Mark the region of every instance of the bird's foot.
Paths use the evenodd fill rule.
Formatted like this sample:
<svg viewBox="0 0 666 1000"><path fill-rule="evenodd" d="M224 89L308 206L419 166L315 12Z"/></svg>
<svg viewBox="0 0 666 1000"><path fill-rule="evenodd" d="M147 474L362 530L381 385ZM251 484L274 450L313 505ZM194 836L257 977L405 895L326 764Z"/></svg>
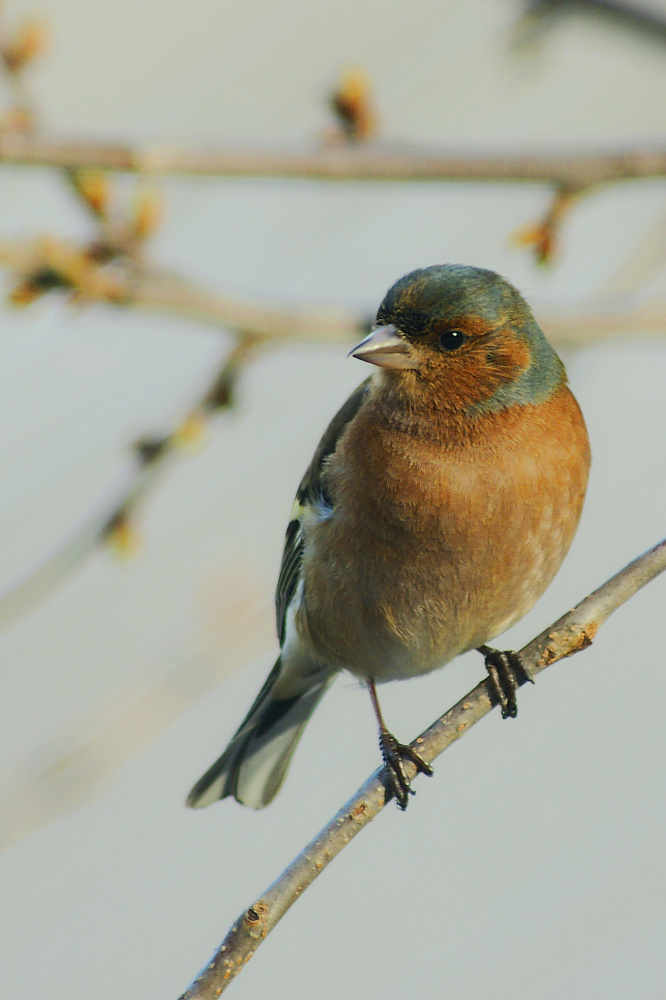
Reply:
<svg viewBox="0 0 666 1000"><path fill-rule="evenodd" d="M399 743L396 739L385 727L380 729L379 740L380 749L386 770L389 788L395 797L399 807L404 811L407 807L409 794L416 794L412 788L404 766L404 761L409 760L415 765L417 771L431 777L433 773L432 767L423 760L413 747Z"/></svg>
<svg viewBox="0 0 666 1000"><path fill-rule="evenodd" d="M516 693L518 687L527 682L534 683L533 675L519 654L513 651L501 651L485 645L477 648L479 652L483 655L493 691L501 709L502 718L515 718L517 714L517 706Z"/></svg>

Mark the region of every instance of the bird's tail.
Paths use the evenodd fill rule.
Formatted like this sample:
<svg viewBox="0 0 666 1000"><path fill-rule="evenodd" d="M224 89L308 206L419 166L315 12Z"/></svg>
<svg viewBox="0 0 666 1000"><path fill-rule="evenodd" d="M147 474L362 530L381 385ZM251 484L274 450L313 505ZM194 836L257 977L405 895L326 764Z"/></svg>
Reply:
<svg viewBox="0 0 666 1000"><path fill-rule="evenodd" d="M195 784L187 798L187 805L196 809L231 795L240 803L258 809L268 805L280 789L297 743L313 711L333 678L333 673L327 669L319 670L300 680L298 693L285 697L276 697L276 686L284 689L284 670L280 657L276 663L243 722L222 755Z"/></svg>

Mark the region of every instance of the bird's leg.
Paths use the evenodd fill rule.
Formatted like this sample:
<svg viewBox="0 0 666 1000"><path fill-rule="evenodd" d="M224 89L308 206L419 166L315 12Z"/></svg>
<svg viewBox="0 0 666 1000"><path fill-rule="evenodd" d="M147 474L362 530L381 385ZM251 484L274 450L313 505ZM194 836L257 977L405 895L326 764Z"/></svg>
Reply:
<svg viewBox="0 0 666 1000"><path fill-rule="evenodd" d="M485 664L495 696L501 708L502 718L515 718L517 714L517 706L516 693L518 687L527 682L534 683L534 679L531 672L519 654L513 651L502 651L482 644L477 650L484 656Z"/></svg>
<svg viewBox="0 0 666 1000"><path fill-rule="evenodd" d="M434 771L410 745L401 744L388 730L384 722L377 696L374 679L369 679L367 683L379 730L379 744L387 775L390 789L394 795L399 806L403 810L407 808L409 794L416 794L412 788L404 767L404 760L410 760L416 767L418 772L431 776Z"/></svg>

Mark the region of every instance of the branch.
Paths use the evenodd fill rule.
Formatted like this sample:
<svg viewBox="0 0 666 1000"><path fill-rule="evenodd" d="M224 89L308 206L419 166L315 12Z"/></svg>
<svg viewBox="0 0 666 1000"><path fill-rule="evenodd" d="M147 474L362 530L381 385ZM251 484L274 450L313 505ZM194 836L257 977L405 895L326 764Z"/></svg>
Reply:
<svg viewBox="0 0 666 1000"><path fill-rule="evenodd" d="M274 341L316 341L351 344L366 333L371 322L371 313L323 304L299 305L244 298L205 289L172 271L148 266L137 266L133 260L120 259L110 269L95 262L86 248L79 248L61 240L44 237L32 243L0 240L0 264L12 269L15 282L9 299L18 305L29 304L36 298L54 289L64 290L79 304L94 302L160 314L166 313L233 331L262 345ZM642 332L663 333L666 329L666 303L656 300L642 303L638 306L618 308L611 297L589 301L574 309L548 307L535 309L537 319L555 346L563 347L582 346L616 333ZM652 247L655 256L659 257L661 248Z"/></svg>
<svg viewBox="0 0 666 1000"><path fill-rule="evenodd" d="M657 279L658 275L666 269L666 214L662 211L656 217L649 228L629 251L624 259L606 275L601 284L597 286L596 295L601 298L636 295Z"/></svg>
<svg viewBox="0 0 666 1000"><path fill-rule="evenodd" d="M615 335L663 335L666 331L666 302L655 300L645 302L633 308L617 308L610 304L588 302L575 309L535 308L535 316L550 341L555 347L564 349L584 347Z"/></svg>
<svg viewBox="0 0 666 1000"><path fill-rule="evenodd" d="M215 1000L247 963L261 943L291 906L329 863L383 808L387 802L382 770L378 769L327 825L278 878L234 923L212 960L189 988L181 995L180 1000ZM519 651L525 663L536 674L557 661L588 647L605 620L640 589L666 569L666 540L636 559ZM484 680L412 743L424 760L431 762L494 708L489 680ZM411 780L417 775L414 765L407 761L406 766Z"/></svg>
<svg viewBox="0 0 666 1000"><path fill-rule="evenodd" d="M128 277L126 284L127 297L123 299L122 304L150 312L169 313L217 326L250 334L259 341L300 341L347 342L351 345L353 341L365 335L371 322L370 312L362 314L356 310L324 305L295 305L242 298L207 290L172 272L154 270L145 272L135 280Z"/></svg>
<svg viewBox="0 0 666 1000"><path fill-rule="evenodd" d="M443 180L510 181L545 183L582 188L636 178L666 176L666 147L661 142L622 150L595 149L568 153L499 153L439 149L375 142L352 145L346 144L324 145L317 148L257 147L232 146L213 148L180 146L173 144L116 144L107 141L71 140L43 135L25 135L8 132L0 136L0 163L62 168L69 170L104 170L171 175L200 175L390 181Z"/></svg>
<svg viewBox="0 0 666 1000"><path fill-rule="evenodd" d="M324 305L293 305L241 298L202 289L187 279L166 273L154 272L133 283L127 282L128 297L114 303L153 313L168 313L233 330L248 331L262 343L273 341L302 341L344 343L351 344L366 333L372 321L371 311L364 312ZM647 333L663 335L666 331L666 302L656 300L644 302L634 307L617 307L611 298L586 302L577 308L535 307L535 317L556 348L573 348L595 343L610 336Z"/></svg>
<svg viewBox="0 0 666 1000"><path fill-rule="evenodd" d="M131 467L122 475L118 484L92 508L80 525L75 528L43 558L16 580L0 592L0 627L6 626L18 616L47 597L65 580L84 565L87 558L105 541L117 541L118 547L122 547L120 539L127 533L125 519L129 510L139 499L153 479L160 466L160 461L146 461L139 452ZM161 458L166 458L166 449Z"/></svg>
<svg viewBox="0 0 666 1000"><path fill-rule="evenodd" d="M666 19L660 11L650 9L647 5L641 6L623 3L619 0L528 0L527 8L518 25L518 42L527 41L538 32L543 30L550 22L567 15L597 16L618 26L640 34L653 41L666 42Z"/></svg>
<svg viewBox="0 0 666 1000"><path fill-rule="evenodd" d="M166 667L147 679L137 681L95 716L79 717L70 730L59 739L57 747L43 747L42 757L27 775L15 774L10 788L0 790L0 853L90 801L101 789L107 778L163 733L225 678L256 656L267 654L273 641L270 601L264 598L264 588L235 571L217 604L214 623L205 640L177 654ZM211 641L217 650L224 650L224 656L211 655Z"/></svg>
<svg viewBox="0 0 666 1000"><path fill-rule="evenodd" d="M216 413L232 405L235 382L256 347L256 343L251 337L241 336L185 418L167 434L159 437L146 437L134 443L134 460L118 482L90 511L79 526L23 576L0 592L0 627L4 626L45 598L68 577L80 568L95 550L107 542L122 551L128 548L129 520L148 489L165 470L167 461L174 459L181 446L200 429L200 425Z"/></svg>
<svg viewBox="0 0 666 1000"><path fill-rule="evenodd" d="M326 305L292 305L237 297L204 289L192 282L171 272L154 270L144 272L140 278L128 278L122 288L122 297L113 304L131 307L153 313L168 313L233 330L248 332L261 343L272 341L317 341L349 344L367 333L373 320L372 313ZM659 300L644 302L635 307L618 308L610 297L587 302L576 308L537 307L534 314L554 346L564 348L584 346L616 334L643 333L664 334L666 330L666 303Z"/></svg>

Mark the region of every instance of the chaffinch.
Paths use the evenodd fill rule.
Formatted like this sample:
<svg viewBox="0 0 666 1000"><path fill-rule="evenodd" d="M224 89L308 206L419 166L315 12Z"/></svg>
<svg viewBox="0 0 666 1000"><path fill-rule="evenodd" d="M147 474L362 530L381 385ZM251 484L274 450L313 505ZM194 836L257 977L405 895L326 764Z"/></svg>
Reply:
<svg viewBox="0 0 666 1000"><path fill-rule="evenodd" d="M384 725L374 683L423 675L471 649L482 651L503 716L516 715L515 688L527 678L517 654L498 652L485 644L524 616L552 580L572 542L582 509L590 462L589 443L581 411L567 385L565 370L517 289L495 272L463 265L441 265L411 272L392 286L377 312L377 327L350 354L377 367L375 372L353 392L328 427L301 482L288 527L276 595L280 656L230 745L191 790L187 804L199 807L228 796L257 809L267 805L279 791L297 742L313 710L339 670L347 670L367 683L377 719L389 791L404 810L411 792L403 761L410 758L424 774L432 771L411 747L398 743Z"/></svg>

